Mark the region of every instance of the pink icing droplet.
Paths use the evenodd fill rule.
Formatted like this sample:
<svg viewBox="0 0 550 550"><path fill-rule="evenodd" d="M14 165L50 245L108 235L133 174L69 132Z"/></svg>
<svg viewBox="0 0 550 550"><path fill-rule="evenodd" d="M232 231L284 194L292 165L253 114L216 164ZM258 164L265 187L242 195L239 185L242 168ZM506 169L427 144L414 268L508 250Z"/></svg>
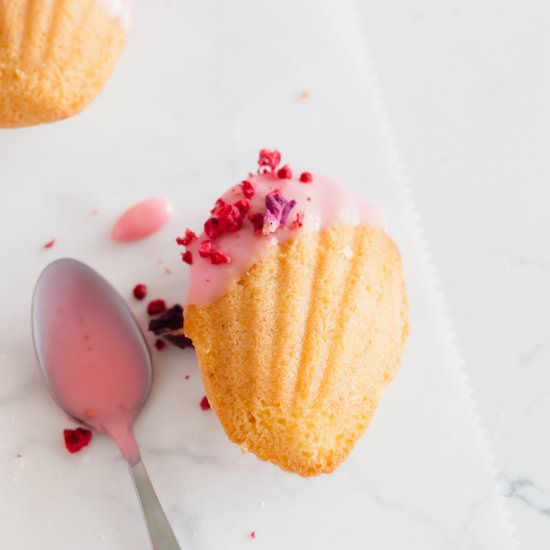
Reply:
<svg viewBox="0 0 550 550"><path fill-rule="evenodd" d="M114 225L111 234L112 239L117 242L127 242L142 239L151 235L160 230L167 222L171 216L172 212L172 206L168 200L164 198L151 198L138 203L126 210Z"/></svg>

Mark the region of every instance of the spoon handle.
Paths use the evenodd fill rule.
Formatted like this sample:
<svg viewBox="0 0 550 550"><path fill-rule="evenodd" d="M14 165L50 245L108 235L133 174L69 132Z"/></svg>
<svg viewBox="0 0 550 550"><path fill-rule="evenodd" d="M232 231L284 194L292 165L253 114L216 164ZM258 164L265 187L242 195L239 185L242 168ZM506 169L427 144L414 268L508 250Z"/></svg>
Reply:
<svg viewBox="0 0 550 550"><path fill-rule="evenodd" d="M146 522L152 545L155 550L181 550L181 548L157 496L141 458L137 463L129 465L135 488L139 498L144 517Z"/></svg>

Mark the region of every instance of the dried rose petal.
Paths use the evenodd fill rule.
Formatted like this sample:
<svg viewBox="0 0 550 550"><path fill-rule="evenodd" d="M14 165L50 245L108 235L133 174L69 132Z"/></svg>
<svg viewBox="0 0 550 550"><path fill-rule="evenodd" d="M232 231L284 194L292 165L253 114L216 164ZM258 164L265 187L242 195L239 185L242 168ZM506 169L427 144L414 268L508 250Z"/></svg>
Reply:
<svg viewBox="0 0 550 550"><path fill-rule="evenodd" d="M209 410L211 408L208 399L206 395L204 395L200 402L200 406L203 411Z"/></svg>
<svg viewBox="0 0 550 550"><path fill-rule="evenodd" d="M182 260L184 262L188 264L188 265L192 265L193 263L193 261L192 252L188 250L181 254Z"/></svg>
<svg viewBox="0 0 550 550"><path fill-rule="evenodd" d="M241 182L241 186L243 194L244 194L245 198L250 199L255 195L255 190L251 182L247 180L245 180Z"/></svg>
<svg viewBox="0 0 550 550"><path fill-rule="evenodd" d="M276 231L279 227L284 225L292 208L296 205L296 200L287 201L278 191L274 191L265 196L266 212L264 218L262 232L267 235Z"/></svg>
<svg viewBox="0 0 550 550"><path fill-rule="evenodd" d="M309 172L303 172L300 176L299 180L303 183L311 183L313 180L313 175Z"/></svg>
<svg viewBox="0 0 550 550"><path fill-rule="evenodd" d="M63 433L65 445L66 448L69 453L73 454L80 451L83 447L87 446L90 442L92 437L92 433L90 430L82 428L78 428L74 430L70 429L63 430Z"/></svg>
<svg viewBox="0 0 550 550"><path fill-rule="evenodd" d="M168 332L182 329L184 324L183 309L179 304L176 304L167 310L159 317L149 321L148 330L152 332L156 335L160 335Z"/></svg>
<svg viewBox="0 0 550 550"><path fill-rule="evenodd" d="M167 334L163 336L166 340L175 346L182 349L189 348L193 348L194 347L191 339L186 336L182 333L175 334Z"/></svg>
<svg viewBox="0 0 550 550"><path fill-rule="evenodd" d="M167 309L165 301L162 299L155 299L157 300L153 300L148 304L147 311L149 315L157 315L164 312Z"/></svg>
<svg viewBox="0 0 550 550"><path fill-rule="evenodd" d="M57 240L53 239L44 244L43 247L44 249L48 249L52 248L55 244L56 241Z"/></svg>
<svg viewBox="0 0 550 550"><path fill-rule="evenodd" d="M276 150L271 151L267 149L262 149L259 154L258 165L259 166L258 171L260 173L273 172L277 167L280 163L281 159L281 154Z"/></svg>
<svg viewBox="0 0 550 550"><path fill-rule="evenodd" d="M205 222L204 227L204 233L211 239L215 239L222 233L218 219L215 217L211 217Z"/></svg>
<svg viewBox="0 0 550 550"><path fill-rule="evenodd" d="M277 171L277 177L280 179L291 179L292 177L292 172L288 164L286 165L285 165Z"/></svg>
<svg viewBox="0 0 550 550"><path fill-rule="evenodd" d="M147 294L147 286L144 284L138 284L133 288L133 293L134 297L138 300L143 300Z"/></svg>

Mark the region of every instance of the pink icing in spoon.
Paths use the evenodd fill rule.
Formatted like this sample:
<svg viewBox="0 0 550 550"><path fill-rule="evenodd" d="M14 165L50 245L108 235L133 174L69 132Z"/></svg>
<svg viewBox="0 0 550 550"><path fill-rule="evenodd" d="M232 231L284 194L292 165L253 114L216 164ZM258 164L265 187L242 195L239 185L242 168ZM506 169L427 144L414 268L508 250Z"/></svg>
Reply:
<svg viewBox="0 0 550 550"><path fill-rule="evenodd" d="M62 259L50 264L42 274L36 288L33 303L33 332L37 354L44 374L57 401L69 415L112 437L129 464L138 463L140 454L132 431L135 418L148 393L151 382L151 359L143 337L135 320L122 299L109 283L86 265L71 259Z"/></svg>
<svg viewBox="0 0 550 550"><path fill-rule="evenodd" d="M140 202L131 207L122 214L113 227L111 234L112 239L117 242L127 242L142 239L151 235L158 231L165 225L172 215L172 206L168 200L164 198L151 198Z"/></svg>

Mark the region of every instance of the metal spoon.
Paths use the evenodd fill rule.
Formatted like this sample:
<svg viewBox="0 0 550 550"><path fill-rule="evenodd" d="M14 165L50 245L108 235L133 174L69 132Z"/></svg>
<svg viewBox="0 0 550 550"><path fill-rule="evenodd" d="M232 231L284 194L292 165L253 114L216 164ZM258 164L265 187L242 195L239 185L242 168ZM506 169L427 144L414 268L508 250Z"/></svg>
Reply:
<svg viewBox="0 0 550 550"><path fill-rule="evenodd" d="M35 288L32 305L32 326L35 349L42 373L55 400L72 417L84 424L109 435L114 439L128 463L147 526L152 546L156 550L181 550L178 542L159 501L143 463L132 433L133 420L149 394L152 377L151 358L142 332L123 299L107 281L88 266L74 259L60 259L48 265L40 276Z"/></svg>

